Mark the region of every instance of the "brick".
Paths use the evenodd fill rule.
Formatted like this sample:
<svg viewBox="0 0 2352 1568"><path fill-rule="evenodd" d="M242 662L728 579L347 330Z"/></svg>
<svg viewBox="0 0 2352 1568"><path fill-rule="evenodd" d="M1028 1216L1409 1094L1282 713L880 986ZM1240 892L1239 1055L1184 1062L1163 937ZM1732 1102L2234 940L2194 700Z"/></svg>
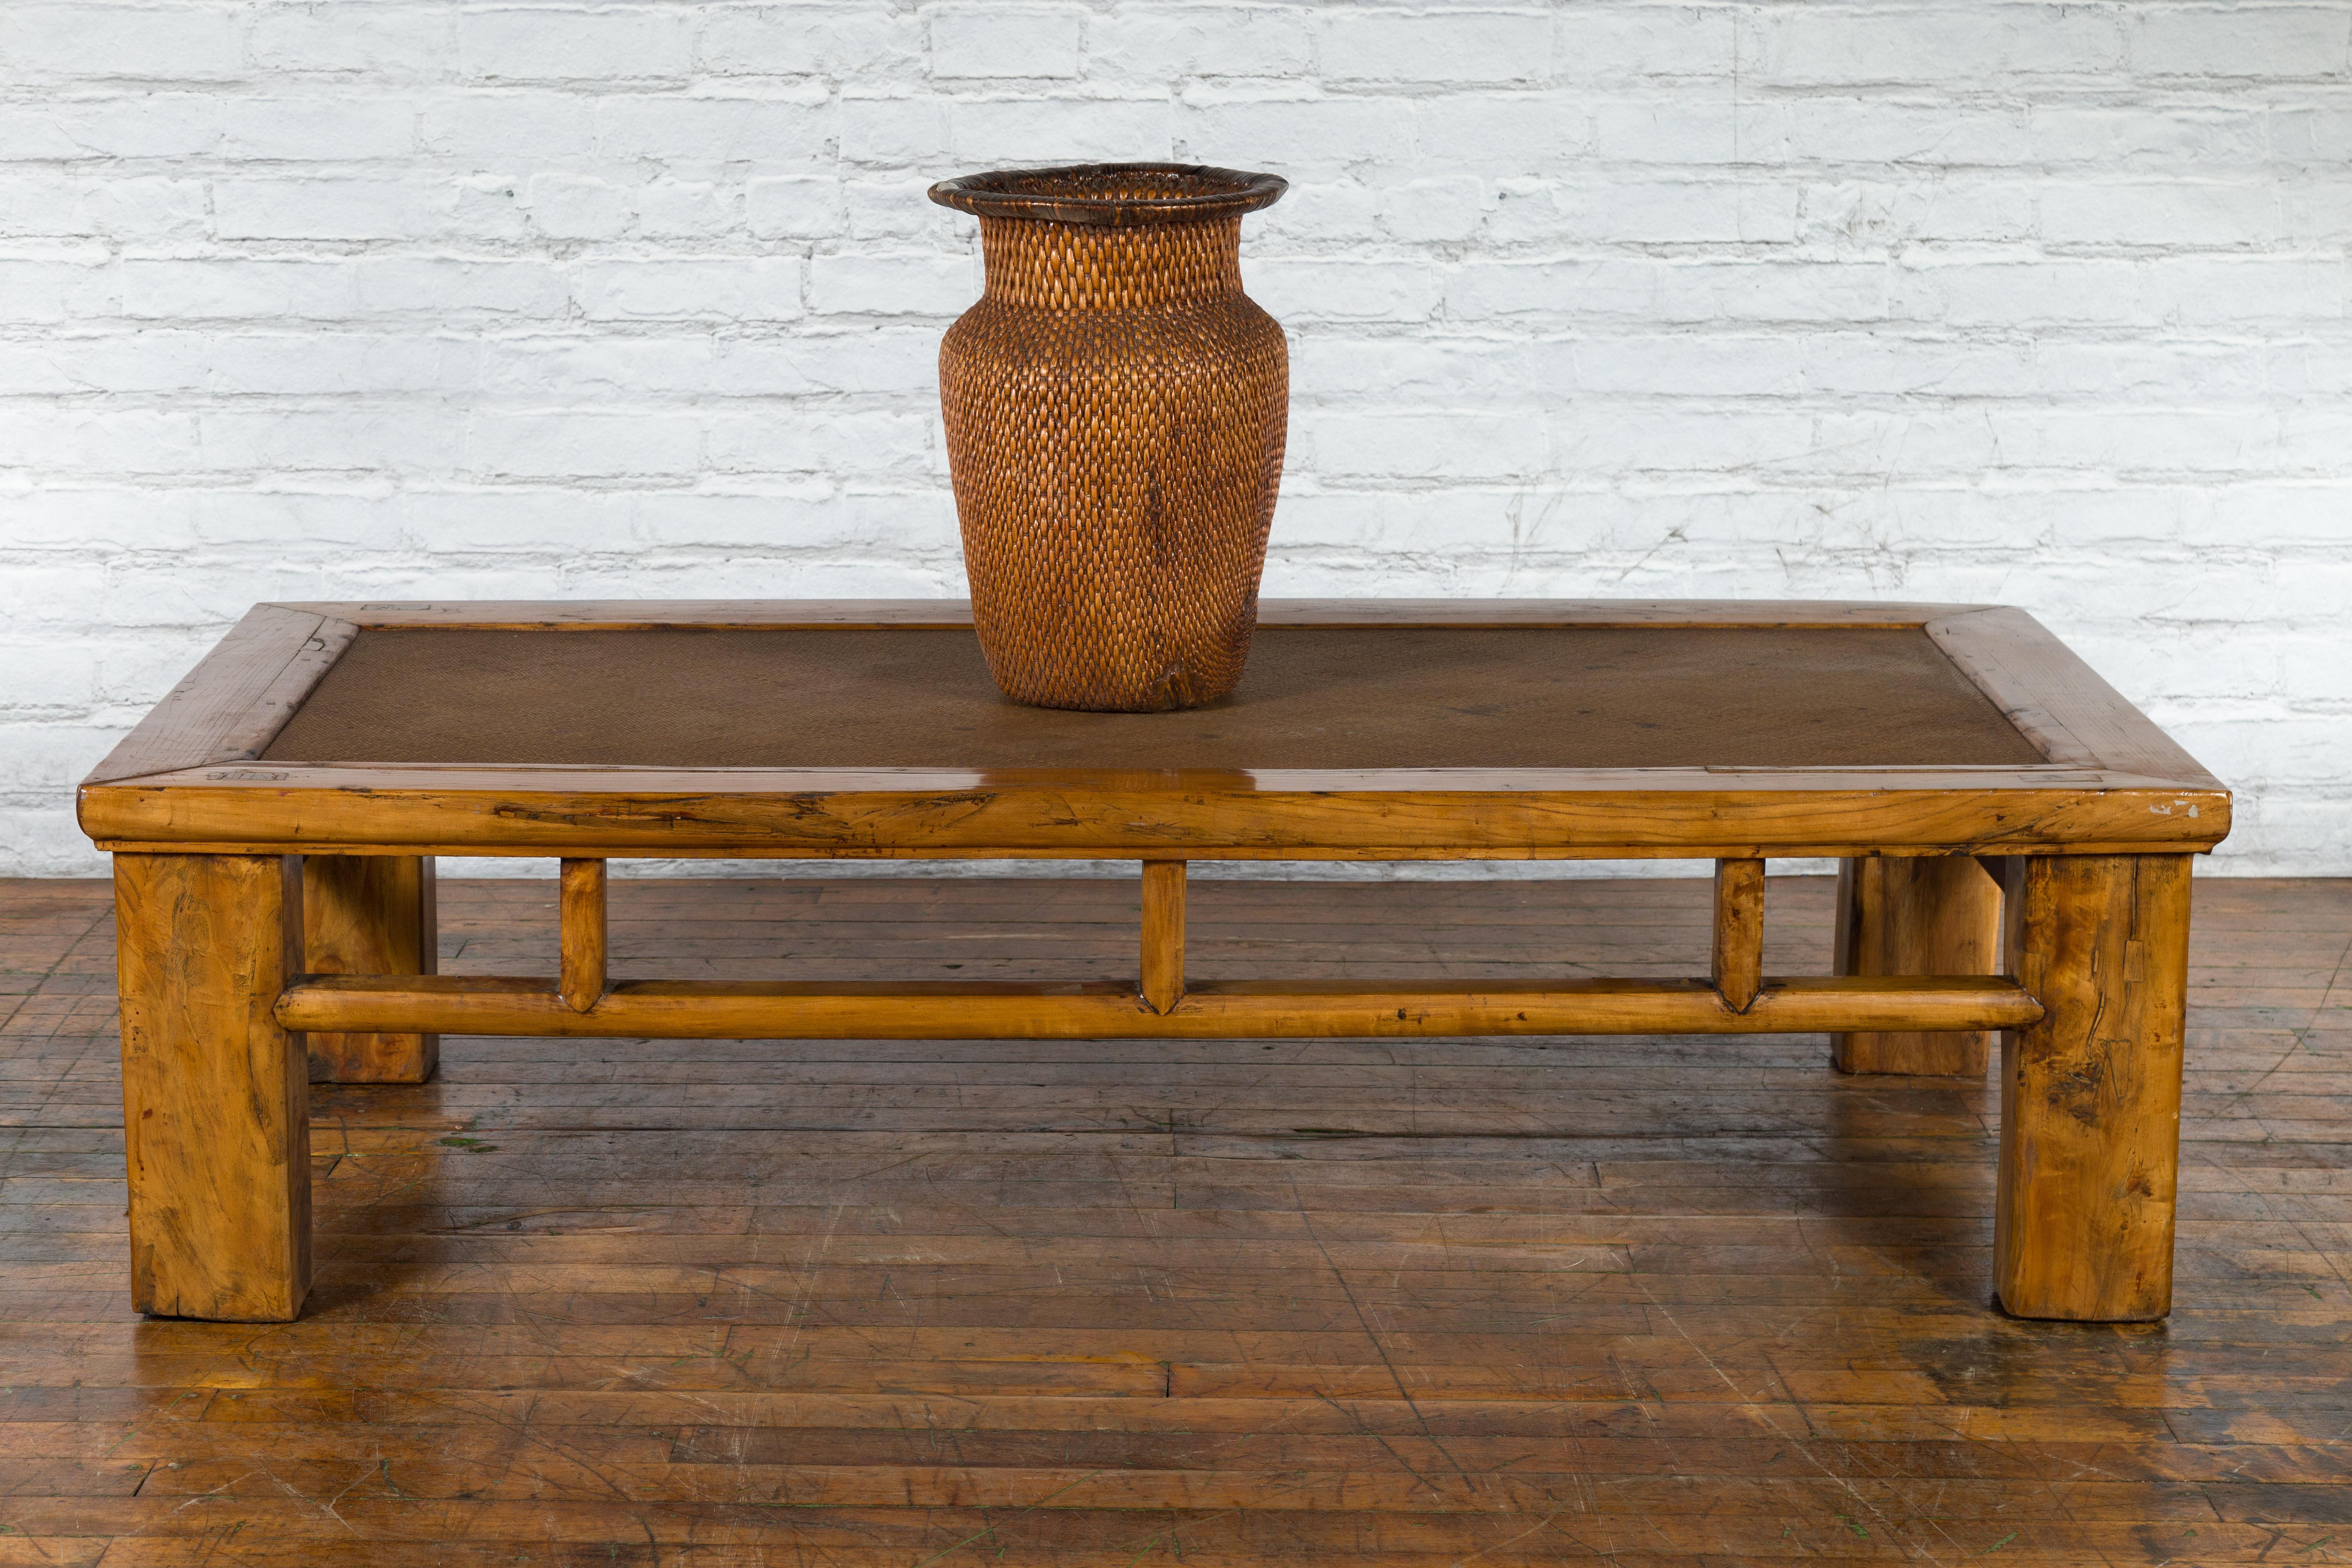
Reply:
<svg viewBox="0 0 2352 1568"><path fill-rule="evenodd" d="M1074 78L1079 75L1079 60L1087 12L1075 5L1039 5L957 3L927 7L931 75L941 78Z"/></svg>
<svg viewBox="0 0 2352 1568"><path fill-rule="evenodd" d="M393 256L369 256L353 262L362 314L423 312L442 315L481 312L499 316L548 317L562 315L569 302L569 282L559 268L542 260Z"/></svg>
<svg viewBox="0 0 2352 1568"><path fill-rule="evenodd" d="M1808 387L1806 345L1781 337L1725 334L1696 335L1650 333L1621 336L1591 336L1574 343L1569 371L1577 388L1589 391L1658 395L1770 397L1798 393Z"/></svg>
<svg viewBox="0 0 2352 1568"><path fill-rule="evenodd" d="M976 259L961 256L879 256L869 254L821 256L812 264L810 293L811 306L819 314L919 315L953 317L965 310L981 295L982 279Z"/></svg>
<svg viewBox="0 0 2352 1568"><path fill-rule="evenodd" d="M1377 410L1402 405L1487 406L1527 403L1566 384L1565 379L1542 380L1535 367L1539 351L1532 345L1478 337L1327 335L1302 333L1291 346L1290 369L1294 403L1300 406L1357 406Z"/></svg>
<svg viewBox="0 0 2352 1568"><path fill-rule="evenodd" d="M711 389L723 395L875 395L926 408L936 398L939 331L937 325L854 324L822 332L814 321L808 329L792 335L732 337L716 343L709 374Z"/></svg>
<svg viewBox="0 0 2352 1568"><path fill-rule="evenodd" d="M99 237L151 242L199 237L203 232L205 191L201 182L158 176L115 176L79 173L68 175L24 174L0 175L0 236L78 238Z"/></svg>
<svg viewBox="0 0 2352 1568"><path fill-rule="evenodd" d="M221 152L229 158L287 161L348 161L398 158L414 151L417 116L411 103L403 99L355 99L347 94L330 98L238 98L225 104Z"/></svg>
<svg viewBox="0 0 2352 1568"><path fill-rule="evenodd" d="M709 7L696 48L704 71L719 76L823 76L839 79L908 76L921 68L921 28L915 14L850 5L829 6L795 3L782 5Z"/></svg>
<svg viewBox="0 0 2352 1568"><path fill-rule="evenodd" d="M961 165L985 167L1000 163L1047 161L1167 161L1173 143L1173 116L1164 100L952 100L946 106L952 160Z"/></svg>
<svg viewBox="0 0 2352 1568"><path fill-rule="evenodd" d="M2183 256L2150 258L2138 268L2141 307L2149 318L2184 326L2229 326L2250 322L2324 322L2344 319L2351 287L2339 263L2315 258L2255 256L2210 257Z"/></svg>
<svg viewBox="0 0 2352 1568"><path fill-rule="evenodd" d="M2128 30L2129 63L2135 72L2165 77L2287 79L2341 77L2352 64L2352 16L2340 6L2213 6L2177 5L2147 7L2132 16Z"/></svg>
<svg viewBox="0 0 2352 1568"><path fill-rule="evenodd" d="M747 189L747 215L751 233L761 238L789 237L821 238L843 232L845 227L845 203L842 182L830 176L776 176L751 180Z"/></svg>
<svg viewBox="0 0 2352 1568"><path fill-rule="evenodd" d="M1739 105L1717 101L1651 98L1647 99L1588 101L1583 108L1590 123L1590 153L1605 162L1679 166L1777 163L1788 157L1787 117L1781 105Z"/></svg>
<svg viewBox="0 0 2352 1568"><path fill-rule="evenodd" d="M1332 415L1314 417L1301 433L1307 437L1317 470L1339 476L1382 479L1499 478L1532 475L1548 468L1548 439L1541 416L1458 413Z"/></svg>
<svg viewBox="0 0 2352 1568"><path fill-rule="evenodd" d="M690 73L692 58L691 16L681 9L565 9L537 7L464 9L457 20L457 54L465 75L478 79L528 81L684 79Z"/></svg>
<svg viewBox="0 0 2352 1568"><path fill-rule="evenodd" d="M577 332L504 335L481 343L478 373L483 392L500 398L538 396L551 385L564 386L575 403L627 406L649 400L700 395L717 389L716 346L709 331L688 324L670 336L589 334Z"/></svg>
<svg viewBox="0 0 2352 1568"><path fill-rule="evenodd" d="M609 181L592 175L545 174L530 178L524 203L533 226L541 234L559 238L604 238L619 235L628 224L629 204L627 191Z"/></svg>
<svg viewBox="0 0 2352 1568"><path fill-rule="evenodd" d="M1962 258L1910 271L1904 280L1910 312L1952 325L1982 327L2002 322L2125 322L2147 320L2144 270L2127 260L2116 259L2018 260Z"/></svg>
<svg viewBox="0 0 2352 1568"><path fill-rule="evenodd" d="M1300 14L1265 7L1194 5L1177 10L1120 9L1091 18L1086 37L1086 66L1090 78L1171 83L1197 77L1289 78L1307 75L1313 63L1313 39L1307 18Z"/></svg>
<svg viewBox="0 0 2352 1568"><path fill-rule="evenodd" d="M255 65L270 71L366 76L378 79L429 79L448 73L456 60L456 10L445 5L404 5L395 0L275 0L256 8L248 45Z"/></svg>
<svg viewBox="0 0 2352 1568"><path fill-rule="evenodd" d="M52 323L106 315L118 307L120 284L103 250L95 248L47 255L0 256L0 321ZM9 381L12 393L24 389Z"/></svg>
<svg viewBox="0 0 2352 1568"><path fill-rule="evenodd" d="M1443 282L1444 310L1448 320L1469 321L1512 317L1561 317L1579 310L1606 309L1612 314L1637 314L1647 310L1658 293L1655 269L1633 265L1609 266L1594 261L1541 261L1521 262L1476 260L1454 268Z"/></svg>
<svg viewBox="0 0 2352 1568"><path fill-rule="evenodd" d="M0 641L0 662L9 669L12 696L27 710L83 709L95 698L100 680L98 647L87 640L57 638L13 638Z"/></svg>
<svg viewBox="0 0 2352 1568"><path fill-rule="evenodd" d="M572 270L572 293L581 312L591 321L677 320L784 321L802 315L803 265L796 258L709 258L583 262Z"/></svg>
<svg viewBox="0 0 2352 1568"><path fill-rule="evenodd" d="M1872 165L1874 174L1890 163L1929 168L1954 165L2008 165L2029 161L2037 155L2030 126L2032 111L2014 104L1893 102L1873 96L1797 99L1779 107L1788 156L1807 161Z"/></svg>
<svg viewBox="0 0 2352 1568"><path fill-rule="evenodd" d="M250 258L235 259L128 260L121 265L123 315L135 320L206 320L247 318L336 319L352 314L358 301L357 278L352 262L341 259Z"/></svg>
<svg viewBox="0 0 2352 1568"><path fill-rule="evenodd" d="M1552 93L1454 93L1416 100L1418 159L1424 164L1462 168L1486 177L1539 177L1567 171L1570 160L1593 151L1591 121L1585 110ZM1496 167L1495 150L1506 146L1513 150L1506 168Z"/></svg>
<svg viewBox="0 0 2352 1568"><path fill-rule="evenodd" d="M966 249L976 244L976 226L971 218L928 200L930 179L919 175L901 179L856 179L845 182L842 192L847 237L857 242L886 240L900 243L890 248L918 242L943 249Z"/></svg>
<svg viewBox="0 0 2352 1568"><path fill-rule="evenodd" d="M1486 218L1487 208L1485 183L1470 175L1410 181L1381 193L1377 203L1381 227L1389 235L1402 241L1442 242L1466 240L1475 233Z"/></svg>
<svg viewBox="0 0 2352 1568"><path fill-rule="evenodd" d="M466 432L459 464L462 471L484 479L677 479L693 474L700 464L701 422L688 415L573 411L541 413L485 412L475 416Z"/></svg>
<svg viewBox="0 0 2352 1568"><path fill-rule="evenodd" d="M1790 85L1855 85L1949 82L2037 76L2093 75L2115 71L2124 61L2124 37L2114 13L2057 4L2001 4L1962 7L1888 6L1851 12L1800 7L1757 12L1757 49L1745 65L1759 82Z"/></svg>
<svg viewBox="0 0 2352 1568"><path fill-rule="evenodd" d="M725 473L818 473L847 476L912 475L931 471L940 461L932 442L933 421L929 416L895 410L840 410L810 408L755 414L732 414L715 417L709 430L709 463L714 471Z"/></svg>
<svg viewBox="0 0 2352 1568"><path fill-rule="evenodd" d="M2193 248L2257 247L2284 237L2279 192L2268 183L2241 179L2231 181L2118 183L2049 183L2041 187L2041 237L2057 245L2124 245Z"/></svg>
<svg viewBox="0 0 2352 1568"><path fill-rule="evenodd" d="M1628 243L1781 242L1796 238L1799 193L1793 186L1757 181L1497 181L1494 210L1486 224L1490 238L1502 245L1595 240Z"/></svg>
<svg viewBox="0 0 2352 1568"><path fill-rule="evenodd" d="M1956 176L1939 182L1891 184L1856 181L1809 185L1801 194L1798 230L1804 239L1822 244L1893 247L1925 241L2025 241L2034 237L2042 187L2021 183L1987 184Z"/></svg>
<svg viewBox="0 0 2352 1568"><path fill-rule="evenodd" d="M1347 180L1293 182L1276 205L1246 218L1244 226L1244 256L1285 254L1301 249L1328 251L1336 245L1388 243L1397 237L1380 221L1381 194L1370 186Z"/></svg>
<svg viewBox="0 0 2352 1568"><path fill-rule="evenodd" d="M512 185L488 177L411 177L226 179L213 184L215 232L224 239L350 240L449 237L487 238L520 237L525 222Z"/></svg>
<svg viewBox="0 0 2352 1568"><path fill-rule="evenodd" d="M1435 288L1427 268L1418 263L1300 258L1253 258L1244 261L1244 284L1252 296L1280 320L1417 321L1427 318L1434 303Z"/></svg>
<svg viewBox="0 0 2352 1568"><path fill-rule="evenodd" d="M54 338L38 342L17 339L0 340L0 381L15 397L87 395L93 384L105 387L109 394L186 394L205 391L215 381L206 344L197 333L114 331L94 334L86 327L69 339Z"/></svg>
<svg viewBox="0 0 2352 1568"><path fill-rule="evenodd" d="M813 163L823 153L829 132L825 98L822 90L799 89L788 98L702 97L619 95L601 100L594 114L597 148L604 157L619 160L651 159L700 163L757 162L770 166Z"/></svg>
<svg viewBox="0 0 2352 1568"><path fill-rule="evenodd" d="M194 468L201 450L195 416L184 412L134 408L101 408L78 403L16 412L0 425L0 463L34 472L109 476L168 474Z"/></svg>
<svg viewBox="0 0 2352 1568"><path fill-rule="evenodd" d="M467 337L349 332L260 333L249 331L211 334L186 343L186 353L203 365L202 384L216 395L290 396L351 395L373 395L415 392L464 394L472 391L479 358L479 346Z"/></svg>
<svg viewBox="0 0 2352 1568"><path fill-rule="evenodd" d="M836 106L835 121L840 156L845 163L890 166L944 164L950 154L947 103L928 98L845 96Z"/></svg>
<svg viewBox="0 0 2352 1568"><path fill-rule="evenodd" d="M570 93L533 89L476 89L428 99L420 111L419 136L422 151L429 154L502 166L526 148L536 161L566 161L588 159L594 148L593 115L596 99Z"/></svg>
<svg viewBox="0 0 2352 1568"><path fill-rule="evenodd" d="M1727 6L1575 5L1559 12L1552 58L1558 77L1566 80L1611 82L1661 78L1729 79L1735 66L1736 12Z"/></svg>
<svg viewBox="0 0 2352 1568"><path fill-rule="evenodd" d="M1438 11L1416 14L1365 8L1326 14L1319 41L1322 75L1334 81L1376 83L1394 82L1497 83L1540 80L1549 74L1551 37L1550 17L1541 11L1480 11L1451 6Z"/></svg>
<svg viewBox="0 0 2352 1568"><path fill-rule="evenodd" d="M0 105L0 162L68 163L112 158L186 157L213 152L221 142L222 100L209 94L144 92L118 100L76 100Z"/></svg>
<svg viewBox="0 0 2352 1568"><path fill-rule="evenodd" d="M2274 115L2260 109L2199 105L2085 107L2061 104L2033 106L2027 118L2030 143L2010 156L2052 164L2081 163L2107 167L2137 165L2152 170L2177 170L2206 163L2233 172L2270 157Z"/></svg>
<svg viewBox="0 0 2352 1568"><path fill-rule="evenodd" d="M335 474L435 471L446 468L463 437L463 421L457 414L372 407L253 408L234 405L198 416L203 447L195 468L215 473Z"/></svg>
<svg viewBox="0 0 2352 1568"><path fill-rule="evenodd" d="M1276 97L1194 84L1182 91L1177 128L1190 159L1229 166L1257 167L1277 149L1283 174L1293 179L1335 178L1368 167L1394 168L1409 163L1413 155L1413 118L1405 106L1349 98Z"/></svg>
<svg viewBox="0 0 2352 1568"><path fill-rule="evenodd" d="M231 79L245 73L240 13L231 6L201 5L155 6L113 4L104 0L80 0L69 5L16 4L0 8L0 56L10 72L37 77L160 80Z"/></svg>
<svg viewBox="0 0 2352 1568"><path fill-rule="evenodd" d="M630 232L642 239L740 239L743 219L740 187L731 183L659 177L637 186L630 194L633 220Z"/></svg>

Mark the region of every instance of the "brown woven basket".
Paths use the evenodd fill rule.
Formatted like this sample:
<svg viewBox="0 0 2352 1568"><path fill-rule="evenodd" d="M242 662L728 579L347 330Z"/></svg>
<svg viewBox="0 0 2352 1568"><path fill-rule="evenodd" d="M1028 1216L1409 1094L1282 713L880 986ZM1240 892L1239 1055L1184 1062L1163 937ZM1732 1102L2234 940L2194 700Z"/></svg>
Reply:
<svg viewBox="0 0 2352 1568"><path fill-rule="evenodd" d="M932 200L980 216L986 279L984 296L948 331L940 351L940 382L949 454L979 637L999 687L1015 700L1041 707L1143 712L1195 706L1226 695L1239 680L1248 648L1286 431L1287 353L1280 327L1243 294L1237 264L1241 215L1276 201L1287 185L1279 177L1193 165L1122 163L982 174L933 185Z"/></svg>

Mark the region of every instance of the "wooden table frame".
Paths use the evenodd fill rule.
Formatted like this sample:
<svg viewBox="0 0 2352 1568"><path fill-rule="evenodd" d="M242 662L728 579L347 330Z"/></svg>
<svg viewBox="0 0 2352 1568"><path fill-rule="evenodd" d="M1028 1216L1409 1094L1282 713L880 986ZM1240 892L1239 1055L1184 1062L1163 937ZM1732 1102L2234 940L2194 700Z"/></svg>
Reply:
<svg viewBox="0 0 2352 1568"><path fill-rule="evenodd" d="M2227 790L2028 616L2000 606L1770 603L1270 602L1265 625L1921 627L2046 757L2040 765L1943 768L1264 771L704 769L258 762L325 669L365 627L583 629L967 626L962 605L933 602L266 605L255 608L81 785L81 826L115 858L134 1306L162 1315L281 1321L298 1314L310 1283L307 1082L423 1082L444 1033L735 1037L1222 1037L1831 1032L1843 1071L1982 1074L1992 1031L2003 1039L1995 1283L2012 1314L2095 1321L2160 1319L2169 1305L2191 857L2229 831ZM1109 858L1143 863L1138 980L1076 984L611 982L603 930L606 860L629 858ZM1700 858L1716 862L1715 943L1705 978L1465 984L1187 982L1183 960L1185 863L1198 859ZM561 858L561 971L543 981L435 974L432 856L552 856ZM1835 977L1767 977L1759 972L1765 860L1832 856L1843 863Z"/></svg>

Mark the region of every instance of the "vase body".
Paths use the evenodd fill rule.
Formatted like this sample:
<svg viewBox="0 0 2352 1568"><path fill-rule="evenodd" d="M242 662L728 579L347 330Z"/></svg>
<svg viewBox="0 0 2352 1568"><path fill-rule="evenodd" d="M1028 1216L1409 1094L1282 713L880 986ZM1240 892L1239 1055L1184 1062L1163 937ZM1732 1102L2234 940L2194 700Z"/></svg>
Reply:
<svg viewBox="0 0 2352 1568"><path fill-rule="evenodd" d="M1241 290L1238 210L1121 224L981 210L986 293L945 335L939 365L948 450L977 631L995 681L1011 699L1040 707L1145 712L1195 706L1227 695L1240 679L1248 649L1286 432L1287 357L1282 329Z"/></svg>

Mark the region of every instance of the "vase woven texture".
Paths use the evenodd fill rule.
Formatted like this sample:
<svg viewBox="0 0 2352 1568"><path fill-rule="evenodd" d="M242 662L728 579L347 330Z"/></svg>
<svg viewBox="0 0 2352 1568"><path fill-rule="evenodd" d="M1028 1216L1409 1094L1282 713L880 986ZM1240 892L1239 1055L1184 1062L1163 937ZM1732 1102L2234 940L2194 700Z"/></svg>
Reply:
<svg viewBox="0 0 2352 1568"><path fill-rule="evenodd" d="M973 176L934 188L934 198L981 216L986 292L945 335L940 377L950 461L978 634L996 683L1013 700L1050 708L1148 712L1196 706L1227 695L1240 679L1250 640L1286 432L1287 353L1280 327L1242 292L1238 257L1241 214L1278 197L1283 183L1269 176L1173 165L1099 165Z"/></svg>

